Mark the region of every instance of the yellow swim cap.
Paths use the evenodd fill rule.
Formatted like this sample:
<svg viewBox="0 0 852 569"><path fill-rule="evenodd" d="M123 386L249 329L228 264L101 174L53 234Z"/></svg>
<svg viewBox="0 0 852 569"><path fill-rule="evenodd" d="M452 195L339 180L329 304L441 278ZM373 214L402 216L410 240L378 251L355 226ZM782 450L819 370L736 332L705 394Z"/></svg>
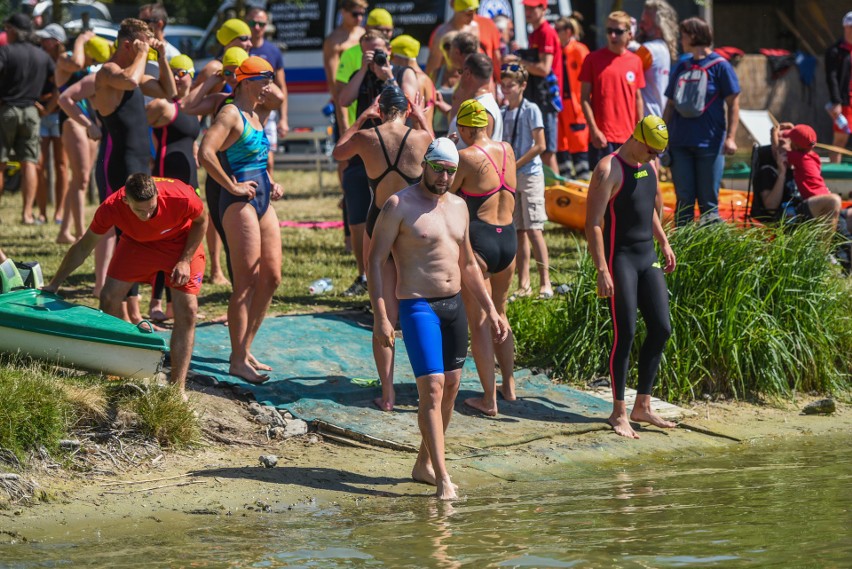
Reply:
<svg viewBox="0 0 852 569"><path fill-rule="evenodd" d="M480 128L488 126L488 115L486 110L482 103L475 99L470 99L463 102L459 109L457 117L457 124L461 126Z"/></svg>
<svg viewBox="0 0 852 569"><path fill-rule="evenodd" d="M455 12L465 12L478 9L480 5L479 0L454 0L453 4L453 8Z"/></svg>
<svg viewBox="0 0 852 569"><path fill-rule="evenodd" d="M219 43L223 46L227 45L237 38L243 36L251 37L251 30L245 22L239 19L233 18L224 22L217 32L216 37Z"/></svg>
<svg viewBox="0 0 852 569"><path fill-rule="evenodd" d="M416 59L419 53L421 45L420 42L410 35L405 34L396 37L390 42L391 52L393 55L397 55L411 59Z"/></svg>
<svg viewBox="0 0 852 569"><path fill-rule="evenodd" d="M191 77L194 77L195 72L193 60L189 56L181 54L172 58L169 62L170 68L174 70L184 70L188 71Z"/></svg>
<svg viewBox="0 0 852 569"><path fill-rule="evenodd" d="M244 49L235 46L227 49L224 53L222 60L223 67L227 67L232 66L237 67L250 56L248 54Z"/></svg>
<svg viewBox="0 0 852 569"><path fill-rule="evenodd" d="M662 118L654 115L648 115L638 122L633 133L633 137L649 147L659 151L665 150L668 145L669 139L669 134L665 123Z"/></svg>
<svg viewBox="0 0 852 569"><path fill-rule="evenodd" d="M392 15L386 10L382 8L375 8L369 12L366 25L372 27L384 27L393 28L393 22Z"/></svg>
<svg viewBox="0 0 852 569"><path fill-rule="evenodd" d="M104 63L111 57L114 50L113 45L105 38L98 36L94 36L85 42L84 53L93 60L99 63Z"/></svg>

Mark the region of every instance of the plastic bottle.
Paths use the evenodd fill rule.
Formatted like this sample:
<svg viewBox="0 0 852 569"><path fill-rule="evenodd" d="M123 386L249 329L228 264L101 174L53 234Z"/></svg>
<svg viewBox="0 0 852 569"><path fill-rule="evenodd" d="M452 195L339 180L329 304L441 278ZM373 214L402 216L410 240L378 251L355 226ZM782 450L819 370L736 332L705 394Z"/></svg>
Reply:
<svg viewBox="0 0 852 569"><path fill-rule="evenodd" d="M834 119L834 123L837 128L841 131L849 134L852 130L847 119L843 113L841 113ZM830 114L834 106L830 101L825 107L826 111Z"/></svg>
<svg viewBox="0 0 852 569"><path fill-rule="evenodd" d="M327 292L331 291L333 287L332 280L329 278L323 278L314 281L309 285L308 290L309 294L314 295L318 295Z"/></svg>

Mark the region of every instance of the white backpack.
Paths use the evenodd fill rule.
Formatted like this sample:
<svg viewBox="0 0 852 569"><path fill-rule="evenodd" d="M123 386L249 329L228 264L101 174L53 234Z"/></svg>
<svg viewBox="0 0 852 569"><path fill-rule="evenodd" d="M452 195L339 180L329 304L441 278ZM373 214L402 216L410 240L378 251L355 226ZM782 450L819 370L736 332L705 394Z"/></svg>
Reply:
<svg viewBox="0 0 852 569"><path fill-rule="evenodd" d="M707 88L709 80L708 69L725 59L718 57L702 65L693 64L683 71L677 76L673 99L675 108L680 115L686 118L695 118L701 116L715 99L715 94L708 102L707 97Z"/></svg>

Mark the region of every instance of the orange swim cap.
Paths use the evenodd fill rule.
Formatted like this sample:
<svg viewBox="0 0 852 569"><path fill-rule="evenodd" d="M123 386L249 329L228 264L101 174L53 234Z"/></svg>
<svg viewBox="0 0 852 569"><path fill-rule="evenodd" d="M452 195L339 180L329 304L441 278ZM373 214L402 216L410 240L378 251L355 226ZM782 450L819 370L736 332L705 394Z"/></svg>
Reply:
<svg viewBox="0 0 852 569"><path fill-rule="evenodd" d="M272 66L264 59L258 56L250 56L242 62L235 72L236 82L239 83L246 79L261 78L267 78L271 80L274 75Z"/></svg>

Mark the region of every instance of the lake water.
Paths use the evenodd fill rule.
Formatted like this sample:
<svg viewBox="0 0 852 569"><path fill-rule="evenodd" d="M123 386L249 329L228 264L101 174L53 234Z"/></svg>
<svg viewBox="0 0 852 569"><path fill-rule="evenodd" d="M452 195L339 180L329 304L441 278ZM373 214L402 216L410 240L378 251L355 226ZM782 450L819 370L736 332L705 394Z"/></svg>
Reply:
<svg viewBox="0 0 852 569"><path fill-rule="evenodd" d="M39 543L0 544L0 566L26 568L88 566L111 567L479 567L637 567L852 567L852 449L847 438L799 438L786 443L745 445L686 459L669 456L637 463L563 468L546 481L501 484L464 489L465 499L446 505L427 498L370 498L342 505L326 504L272 504L271 511L224 516L179 514L153 522L141 515L139 520L80 530L68 526L62 534L39 538Z"/></svg>

